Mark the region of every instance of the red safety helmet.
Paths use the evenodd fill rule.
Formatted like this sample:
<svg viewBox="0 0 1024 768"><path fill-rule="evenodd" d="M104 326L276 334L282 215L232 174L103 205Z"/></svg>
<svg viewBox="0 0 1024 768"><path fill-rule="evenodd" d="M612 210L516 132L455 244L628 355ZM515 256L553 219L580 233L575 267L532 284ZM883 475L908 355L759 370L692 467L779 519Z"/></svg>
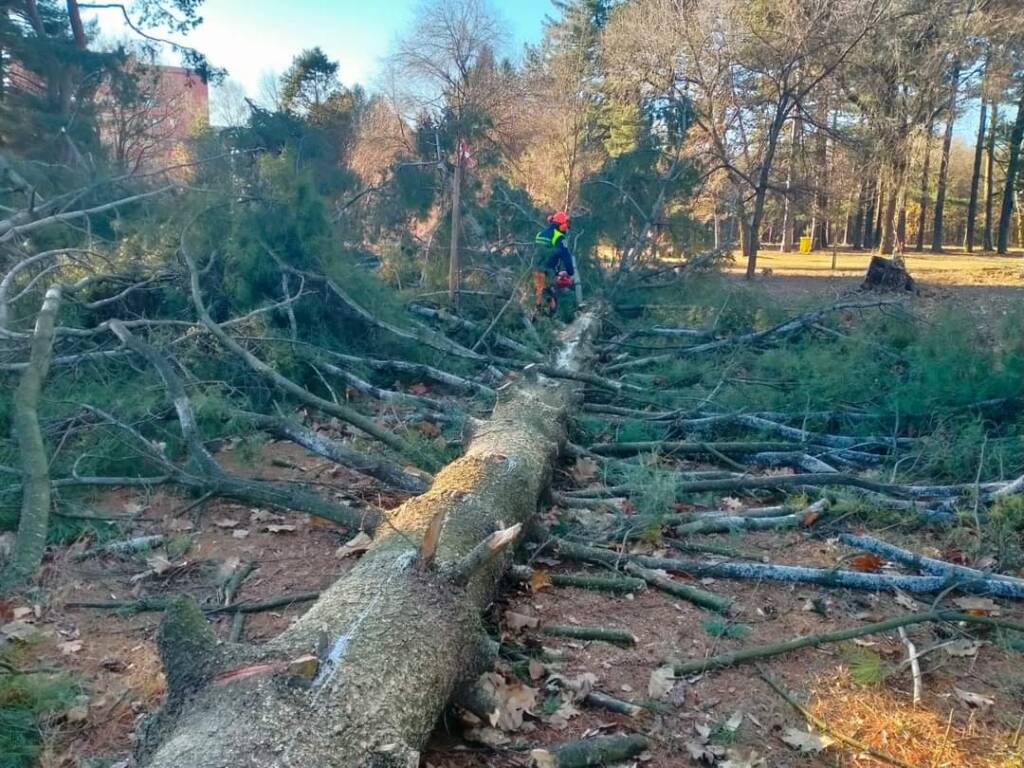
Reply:
<svg viewBox="0 0 1024 768"><path fill-rule="evenodd" d="M570 228L570 220L567 213L563 211L559 211L548 217L548 222L556 225L560 231L565 232Z"/></svg>
<svg viewBox="0 0 1024 768"><path fill-rule="evenodd" d="M563 289L571 287L573 284L573 278L564 270L557 273L555 281L556 287Z"/></svg>

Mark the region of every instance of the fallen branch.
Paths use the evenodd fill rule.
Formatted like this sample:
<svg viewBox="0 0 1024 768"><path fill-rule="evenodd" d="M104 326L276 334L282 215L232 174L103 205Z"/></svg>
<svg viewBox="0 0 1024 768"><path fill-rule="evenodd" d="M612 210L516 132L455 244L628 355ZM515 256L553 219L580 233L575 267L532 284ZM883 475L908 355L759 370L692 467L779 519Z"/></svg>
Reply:
<svg viewBox="0 0 1024 768"><path fill-rule="evenodd" d="M549 749L535 749L531 751L532 765L536 768L589 768L593 766L613 765L634 757L647 749L648 741L645 736L637 735L594 736L580 741L566 743Z"/></svg>
<svg viewBox="0 0 1024 768"><path fill-rule="evenodd" d="M803 314L780 323L773 327L762 331L752 332L729 338L712 341L664 354L653 355L606 367L605 372L610 373L634 369L672 360L678 358L719 351L736 346L754 347L763 345L771 340L789 338L804 330L813 326L828 314L849 309L861 309L895 305L894 301L864 301L851 300L841 302Z"/></svg>
<svg viewBox="0 0 1024 768"><path fill-rule="evenodd" d="M598 576L582 573L574 574L550 573L546 575L553 587L561 587L576 588L619 593L632 593L644 590L647 582L640 578L632 578L616 576ZM528 566L512 566L511 575L518 582L529 582L535 571Z"/></svg>
<svg viewBox="0 0 1024 768"><path fill-rule="evenodd" d="M484 357L474 352L443 335L422 327L414 331L410 331L378 318L355 300L334 281L322 274L303 271L279 261L284 271L324 284L351 314L367 324L381 329L403 340L425 344L448 354L474 360L480 360ZM264 249L271 253L268 247L263 243Z"/></svg>
<svg viewBox="0 0 1024 768"><path fill-rule="evenodd" d="M631 717L639 717L644 711L644 707L629 701L624 700L599 691L591 691L583 700L589 705L606 709L613 712Z"/></svg>
<svg viewBox="0 0 1024 768"><path fill-rule="evenodd" d="M896 562L911 566L921 571L947 577L952 576L966 580L988 579L1005 581L1024 588L1024 579L1002 574L987 572L932 558L902 549L891 544L868 536L860 536L842 532L839 537L840 541L848 546L872 553Z"/></svg>
<svg viewBox="0 0 1024 768"><path fill-rule="evenodd" d="M589 547L560 539L558 545L559 555L574 560L614 565L620 561L634 562L649 568L688 574L692 576L727 578L743 580L811 583L832 587L842 587L875 591L904 591L923 594L940 592L954 585L960 590L972 593L1019 599L1024 599L1024 591L1014 584L997 580L974 580L960 583L941 576L912 576L757 563L708 563L619 553L611 550Z"/></svg>
<svg viewBox="0 0 1024 768"><path fill-rule="evenodd" d="M22 496L20 514L12 558L0 575L0 592L20 584L33 575L41 562L45 551L51 507L50 463L39 422L38 410L43 386L48 374L53 353L54 331L62 297L62 286L57 282L48 289L37 317L32 337L29 365L21 374L18 386L13 395L11 420L20 458L22 481Z"/></svg>
<svg viewBox="0 0 1024 768"><path fill-rule="evenodd" d="M173 464L149 441L132 428L107 415L107 419L131 435L150 457L164 467L169 480L204 493L212 492L218 495L231 497L256 505L266 505L309 513L351 528L367 527L372 530L380 518L377 512L361 512L300 489L236 477L225 472L207 450L200 435L193 408L180 378L169 361L153 347L132 334L120 321L110 321L111 329L127 346L147 360L156 370L175 410L187 451L187 459L184 470Z"/></svg>
<svg viewBox="0 0 1024 768"><path fill-rule="evenodd" d="M1024 624L996 618L952 611L929 611L916 613L903 614L877 622L830 632L798 636L782 642L744 648L701 659L696 659L674 664L674 673L678 676L698 674L714 669L723 668L784 654L807 647L846 641L866 635L884 633L903 627L921 623L946 621L953 622L964 622L1024 631Z"/></svg>
<svg viewBox="0 0 1024 768"><path fill-rule="evenodd" d="M331 357L352 364L364 366L373 370L404 374L420 379L432 380L462 394L478 395L493 399L495 395L494 389L482 383L465 378L429 365L400 360L367 358L329 351L324 351Z"/></svg>
<svg viewBox="0 0 1024 768"><path fill-rule="evenodd" d="M557 625L549 624L540 628L541 633L549 636L564 637L587 641L599 641L626 647L636 645L637 639L632 633L622 629L590 626Z"/></svg>
<svg viewBox="0 0 1024 768"><path fill-rule="evenodd" d="M201 607L200 610L209 615L228 613L258 613L312 601L318 599L320 592L304 592L259 600L244 600L221 606ZM119 611L128 613L151 612L161 612L169 609L174 603L176 598L163 595L159 595L130 600L71 601L64 604L66 608L84 608Z"/></svg>
<svg viewBox="0 0 1024 768"><path fill-rule="evenodd" d="M237 415L276 437L293 442L322 457L366 475L373 477L390 486L413 493L421 493L429 487L430 474L413 474L394 462L357 451L338 441L332 439L283 416L274 416L249 412L235 411Z"/></svg>
<svg viewBox="0 0 1024 768"><path fill-rule="evenodd" d="M677 535L684 535L714 533L724 533L737 531L791 529L799 526L803 518L803 514L785 514L787 515L765 517L721 515L699 519L692 522L675 526L674 531Z"/></svg>
<svg viewBox="0 0 1024 768"><path fill-rule="evenodd" d="M921 673L917 650L915 646L908 636L904 627L897 628L899 636L907 651L909 664L911 668L913 685L912 701L915 706L920 703L922 688Z"/></svg>
<svg viewBox="0 0 1024 768"><path fill-rule="evenodd" d="M742 455L751 455L764 452L789 451L800 448L800 444L776 442L752 442L730 441L709 442L650 441L646 442L601 443L590 446L590 450L599 455L608 456L627 456L645 453L656 453L669 456L700 455L711 455L712 451L725 454Z"/></svg>
<svg viewBox="0 0 1024 768"><path fill-rule="evenodd" d="M753 560L759 560L760 556L749 553L745 553L729 547L715 544L684 541L668 537L662 537L663 542L673 548L681 551L712 554L738 559Z"/></svg>
<svg viewBox="0 0 1024 768"><path fill-rule="evenodd" d="M349 423L381 441L416 463L430 464L415 447L367 417L348 407L320 398L281 374L243 347L212 319L206 307L199 282L199 272L182 239L181 251L189 270L191 294L192 300L202 324L207 327L222 345L245 362L251 369L284 391L309 405Z"/></svg>
<svg viewBox="0 0 1024 768"><path fill-rule="evenodd" d="M733 601L728 598L721 597L710 592L675 581L653 570L644 568L634 563L626 563L624 568L627 572L639 577L652 586L672 595L717 612L724 613L729 611Z"/></svg>
<svg viewBox="0 0 1024 768"><path fill-rule="evenodd" d="M484 329L480 324L460 316L454 315L445 311L417 304L411 304L408 309L414 314L441 322L451 327L474 334L482 335ZM545 358L542 354L500 333L493 333L492 336L496 345L501 347L527 360L539 362ZM480 354L474 352L477 358L483 358Z"/></svg>
<svg viewBox="0 0 1024 768"><path fill-rule="evenodd" d="M522 524L518 523L510 527L497 530L484 539L464 556L453 568L451 577L454 583L464 586L470 581L473 576L514 543L522 528Z"/></svg>
<svg viewBox="0 0 1024 768"><path fill-rule="evenodd" d="M164 535L150 535L110 542L74 555L72 559L78 561L105 555L115 555L119 556L134 555L162 546L165 540Z"/></svg>

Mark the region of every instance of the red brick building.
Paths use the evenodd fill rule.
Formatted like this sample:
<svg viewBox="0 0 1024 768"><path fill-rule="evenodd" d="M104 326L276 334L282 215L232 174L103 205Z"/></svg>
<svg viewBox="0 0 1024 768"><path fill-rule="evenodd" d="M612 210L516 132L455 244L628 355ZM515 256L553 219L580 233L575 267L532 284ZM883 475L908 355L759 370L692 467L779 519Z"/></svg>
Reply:
<svg viewBox="0 0 1024 768"><path fill-rule="evenodd" d="M110 151L111 159L127 173L155 170L187 162L189 158L188 140L209 125L209 97L207 84L191 71L180 67L132 64L135 83L134 99L118 98L117 90L105 84L96 95L101 139Z"/></svg>

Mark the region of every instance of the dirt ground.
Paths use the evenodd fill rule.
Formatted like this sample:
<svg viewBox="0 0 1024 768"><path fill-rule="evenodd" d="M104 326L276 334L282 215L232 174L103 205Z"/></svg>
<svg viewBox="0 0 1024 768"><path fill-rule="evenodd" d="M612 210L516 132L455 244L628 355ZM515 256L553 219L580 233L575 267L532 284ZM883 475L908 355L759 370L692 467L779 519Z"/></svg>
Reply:
<svg viewBox="0 0 1024 768"><path fill-rule="evenodd" d="M508 643L557 650L560 660L530 667L537 703L519 731L504 734L499 749L465 739L455 715L442 722L423 764L437 768L530 766L529 750L599 733L642 732L652 740L641 764L669 768L713 765L690 757L710 731L707 747L721 752L720 766L875 766L882 762L838 744L817 755L802 755L780 739L788 728L806 731L805 720L760 677L768 673L839 731L916 766L972 766L998 768L1021 767L1024 675L1020 652L1001 649L994 634L972 628L912 626L907 633L919 650L942 646L922 658L924 696L919 706L911 703L911 674L904 668L879 681L860 684L851 677L851 663L865 650L892 671L907 654L895 633L799 651L762 662L669 681L671 689L652 702L648 686L653 672L665 664L880 619L926 605L932 600L806 586L704 579L699 586L736 601L723 637L712 613L651 588L624 595L578 589L511 585L488 619ZM73 721L56 724L41 764L47 768L105 764L89 760L126 755L139 716L159 705L164 688L154 642L159 615L74 607L75 603L189 592L208 607L223 604L223 578L244 562L258 563L233 600L250 601L323 589L348 568L353 560L334 554L348 536L333 525L215 500L196 508L193 500L162 491L149 498L129 492L103 498L106 512L135 515L134 531L191 537L191 549L176 557L164 547L134 561L108 557L76 561L86 542L71 547L47 563L43 581L46 596L30 619L45 638L33 651L39 658L71 667L87 685L84 706ZM831 530L807 530L703 537L773 563L834 567L852 554L833 539ZM376 497L372 483L332 468L288 444L270 444L256 460L261 476L284 480L323 477L327 489L358 503ZM652 706L635 719L576 701L568 718L552 717L547 702L573 701L556 681L592 675L590 686L614 696ZM549 637L509 621L509 613L547 623L620 628L637 636L635 648ZM304 610L305 602L249 616L242 639L254 643L275 635ZM550 573L607 573L551 558L549 552L525 550L534 568ZM886 533L887 539L950 557L942 537ZM1021 606L1000 601L990 612L1024 622ZM214 620L218 633L226 639L232 619L227 614ZM953 643L961 633L982 639L979 644ZM227 464L243 464L229 451L220 454ZM636 550L664 554L655 544L645 544ZM566 473L561 473L560 486L574 485ZM548 507L547 518L569 513ZM514 680L509 663L498 668Z"/></svg>

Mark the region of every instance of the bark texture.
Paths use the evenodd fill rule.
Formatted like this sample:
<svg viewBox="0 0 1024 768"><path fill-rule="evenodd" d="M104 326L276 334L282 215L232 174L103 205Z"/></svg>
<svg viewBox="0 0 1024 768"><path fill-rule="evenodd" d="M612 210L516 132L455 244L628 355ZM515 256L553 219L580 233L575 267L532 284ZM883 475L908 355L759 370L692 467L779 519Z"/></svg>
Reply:
<svg viewBox="0 0 1024 768"><path fill-rule="evenodd" d="M49 461L38 418L38 407L43 385L48 373L53 351L54 330L62 296L62 285L56 283L47 290L42 307L38 315L32 339L29 365L22 374L19 385L13 396L12 420L14 436L20 455L23 481L21 509L13 560L0 576L0 590L13 586L32 576L42 560L45 550L51 504Z"/></svg>
<svg viewBox="0 0 1024 768"><path fill-rule="evenodd" d="M167 706L146 728L139 749L141 764L153 768L261 768L296 766L343 768L417 767L420 749L458 686L475 679L491 653L479 614L492 598L505 565L504 557L489 560L461 586L453 576L468 553L496 530L526 521L533 515L564 437L566 414L578 393L565 381L526 377L500 393L492 418L478 428L463 457L439 471L429 491L393 510L369 551L349 573L329 588L302 618L265 646L209 645L208 628L185 606L169 613L162 631L162 655L170 684ZM567 329L555 364L560 368L578 367L587 356L596 318L586 313ZM422 541L441 519L440 537L429 568L418 560Z"/></svg>

